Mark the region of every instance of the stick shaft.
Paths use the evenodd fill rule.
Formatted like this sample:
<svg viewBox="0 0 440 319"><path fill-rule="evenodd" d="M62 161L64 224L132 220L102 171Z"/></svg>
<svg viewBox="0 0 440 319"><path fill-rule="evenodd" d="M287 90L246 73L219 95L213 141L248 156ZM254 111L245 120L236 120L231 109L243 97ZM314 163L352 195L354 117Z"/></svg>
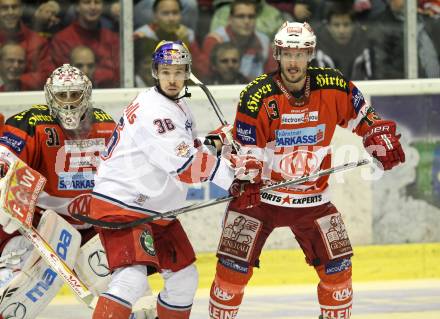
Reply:
<svg viewBox="0 0 440 319"><path fill-rule="evenodd" d="M33 228L21 227L18 231L28 240L29 240L40 255L46 262L62 279L81 300L90 308L94 297L85 285L57 254L54 250L40 234Z"/></svg>
<svg viewBox="0 0 440 319"><path fill-rule="evenodd" d="M208 207L230 201L235 198L231 196L226 196L199 203L197 203L163 213L159 215L151 216L126 223L110 222L98 220L82 215L74 215L74 217L82 221L99 227L111 229L122 229L134 227L160 219L178 215L199 209ZM371 162L367 159L363 159L356 162L351 162L320 171L314 174L295 179L284 181L267 186L260 189L260 193L271 190L291 185L299 184L327 175L351 169L356 167L365 165Z"/></svg>

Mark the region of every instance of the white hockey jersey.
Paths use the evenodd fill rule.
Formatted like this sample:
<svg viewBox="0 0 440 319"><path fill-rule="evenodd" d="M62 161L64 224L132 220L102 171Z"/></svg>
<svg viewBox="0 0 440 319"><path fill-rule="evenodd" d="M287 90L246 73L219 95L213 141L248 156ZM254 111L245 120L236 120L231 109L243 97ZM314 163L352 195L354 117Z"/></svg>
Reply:
<svg viewBox="0 0 440 319"><path fill-rule="evenodd" d="M103 156L95 181L93 196L98 199L103 200L128 210L148 215L167 211L185 206L186 197L189 184L210 180L224 189L228 189L234 178L233 169L228 166L225 161L211 154L205 146L197 145L195 126L194 120L189 108L184 99L174 101L159 93L156 88L152 88L140 93L130 105L126 107ZM105 212L101 212L94 216L98 218L109 215Z"/></svg>

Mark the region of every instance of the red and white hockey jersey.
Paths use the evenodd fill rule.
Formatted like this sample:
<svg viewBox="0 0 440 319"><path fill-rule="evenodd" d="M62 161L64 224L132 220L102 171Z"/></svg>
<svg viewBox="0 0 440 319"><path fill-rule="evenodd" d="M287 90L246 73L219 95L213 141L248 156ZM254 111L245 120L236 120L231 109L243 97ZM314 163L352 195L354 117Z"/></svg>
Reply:
<svg viewBox="0 0 440 319"><path fill-rule="evenodd" d="M87 137L79 139L73 139L67 136L61 127L51 115L46 105L34 105L29 109L13 116L8 119L4 127L3 135L0 139L0 157L4 158L11 162L17 157L42 174L47 180L45 187L38 200L37 207L41 209L51 209L62 215L72 224L77 224L78 229L91 226L85 225L70 217L71 214L88 214L90 194L94 186L94 176L99 160L100 153L104 151L106 143L109 139L114 128L115 124L111 116L105 112L96 108L92 110L92 123Z"/></svg>
<svg viewBox="0 0 440 319"><path fill-rule="evenodd" d="M126 107L109 143L97 174L96 183L93 193L95 198L105 201L123 208L127 216L144 216L184 207L189 184L203 182L209 180L223 188L228 189L233 180L233 171L225 161L211 154L196 138L195 122L185 99L174 101L164 96L153 87L139 94L131 104ZM93 217L101 219L108 216L112 216L112 212L104 211L93 211Z"/></svg>
<svg viewBox="0 0 440 319"><path fill-rule="evenodd" d="M362 95L359 89L350 81L346 80L338 70L329 68L320 68L308 67L303 99L296 99L283 84L279 73L263 74L250 83L241 93L236 116L233 134L235 139L244 145L243 150L247 150L265 162L263 177L267 180L276 181L289 180L330 168L332 151L331 142L337 125L349 129L360 136L364 135L379 117ZM329 201L328 180L329 176L324 176L306 183L262 193L261 201L283 207L304 207L320 205Z"/></svg>

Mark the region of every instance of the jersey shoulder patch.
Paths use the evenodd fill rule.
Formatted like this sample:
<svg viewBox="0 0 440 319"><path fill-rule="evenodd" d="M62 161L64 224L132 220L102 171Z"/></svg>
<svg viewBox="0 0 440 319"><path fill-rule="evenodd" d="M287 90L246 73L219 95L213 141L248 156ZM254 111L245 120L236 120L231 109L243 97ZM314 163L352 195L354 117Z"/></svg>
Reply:
<svg viewBox="0 0 440 319"><path fill-rule="evenodd" d="M112 116L103 110L98 108L93 108L93 115L92 117L93 123L98 123L107 122L114 123Z"/></svg>
<svg viewBox="0 0 440 319"><path fill-rule="evenodd" d="M55 123L54 118L50 115L49 108L45 105L34 105L29 109L24 111L10 117L6 122L6 124L19 129L25 132L30 136L34 136L36 126L40 125L51 124Z"/></svg>
<svg viewBox="0 0 440 319"><path fill-rule="evenodd" d="M238 111L247 115L253 118L257 118L260 110L262 108L264 99L272 95L278 94L280 93L278 87L273 80L271 74L262 74L256 78L251 82L241 91L240 96Z"/></svg>
<svg viewBox="0 0 440 319"><path fill-rule="evenodd" d="M348 93L349 93L349 82L338 69L331 68L315 67L309 67L308 72L311 78L311 90L334 89Z"/></svg>

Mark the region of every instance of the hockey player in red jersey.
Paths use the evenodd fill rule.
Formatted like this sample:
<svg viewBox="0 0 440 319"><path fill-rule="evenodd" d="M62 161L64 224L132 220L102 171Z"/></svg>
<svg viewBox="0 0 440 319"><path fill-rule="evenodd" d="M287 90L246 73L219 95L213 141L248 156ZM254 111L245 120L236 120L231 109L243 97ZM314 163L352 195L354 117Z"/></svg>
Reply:
<svg viewBox="0 0 440 319"><path fill-rule="evenodd" d="M125 108L99 168L91 204L92 217L109 222L127 222L147 216L156 216L161 213L184 206L189 184L204 182L208 180L225 189L231 189L231 193L242 195L237 198L238 203L252 204L258 182L261 176L261 163L250 156L232 156L229 161L212 154L196 137L195 122L185 97L189 96L185 85L191 74L191 55L182 41L161 41L153 54L152 71L157 84L141 93ZM157 314L160 319L185 319L189 317L198 281L198 274L194 264L195 256L192 246L178 218L163 218L150 223L131 228L119 230L99 229L101 240L106 250L109 266L113 274L108 290L100 296L93 315L93 319L128 319L133 305L148 288L147 274L154 269L159 271L165 282L157 300ZM234 191L242 187L231 187L239 184L245 189L243 194ZM254 183L244 185L237 178Z"/></svg>
<svg viewBox="0 0 440 319"><path fill-rule="evenodd" d="M361 137L367 150L387 171L405 161L405 156L396 133L396 125L394 121L382 119L363 97L359 89L337 70L328 68L315 68L308 66L315 52L316 38L308 23L289 23L285 22L274 37L274 55L280 67L273 74L262 74L253 81L241 92L233 132L234 139L242 145L242 152L253 154L264 161L263 181L278 181L295 178L329 168L331 164L331 141L337 125L350 130ZM243 210L233 202L229 205L223 224L223 231L217 251L218 260L215 277L211 288L209 308L210 319L235 318L241 304L245 289L266 240L275 227L289 227L304 252L307 263L315 269L320 279L317 289L322 318L333 318L348 319L351 313L352 301L351 263L352 249L341 215L329 199L328 176L323 176L311 182L261 193L261 205Z"/></svg>
<svg viewBox="0 0 440 319"><path fill-rule="evenodd" d="M102 251L102 247L92 246L89 240L97 234L91 225L84 224L72 218L71 214L88 214L89 203L94 183L94 174L98 165L100 152L104 151L106 142L110 139L115 124L110 115L98 108L93 108L91 100L92 85L89 79L78 69L66 64L54 70L46 82L45 89L47 105L36 105L7 119L0 142L0 166L2 178L12 163L19 159L44 176L47 180L44 190L38 199L36 212L33 221L41 235L47 240L66 263L80 273L84 268L84 264L76 263L84 252L93 253L89 248ZM19 227L10 218L8 214L0 209L0 252L0 293L8 295L0 304L0 313L5 319L15 315L13 304L22 304L25 310L22 318L35 318L45 307L56 294L63 282L37 254L30 243L16 231ZM100 281L93 276L81 279L91 285L89 289L97 295L94 284ZM84 251L84 242L88 248Z"/></svg>

